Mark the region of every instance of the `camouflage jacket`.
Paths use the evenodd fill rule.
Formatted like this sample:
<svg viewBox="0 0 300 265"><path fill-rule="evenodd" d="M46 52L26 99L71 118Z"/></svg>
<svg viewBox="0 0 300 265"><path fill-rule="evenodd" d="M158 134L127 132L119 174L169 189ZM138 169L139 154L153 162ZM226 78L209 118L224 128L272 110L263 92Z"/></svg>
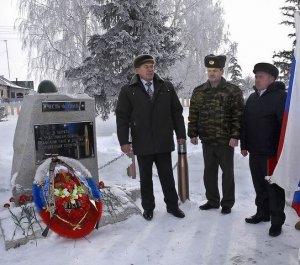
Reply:
<svg viewBox="0 0 300 265"><path fill-rule="evenodd" d="M203 143L219 145L228 145L230 138L240 139L241 120L243 115L244 103L242 92L239 87L229 82L228 83L223 77L218 87L212 88L208 81L194 89L191 99L188 120L189 120L188 127L188 135L190 138L199 137Z"/></svg>

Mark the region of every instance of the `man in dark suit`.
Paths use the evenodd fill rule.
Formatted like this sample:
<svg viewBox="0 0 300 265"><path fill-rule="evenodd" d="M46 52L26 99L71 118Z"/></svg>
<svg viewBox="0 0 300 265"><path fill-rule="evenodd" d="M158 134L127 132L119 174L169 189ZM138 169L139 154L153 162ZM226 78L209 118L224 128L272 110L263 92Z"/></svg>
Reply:
<svg viewBox="0 0 300 265"><path fill-rule="evenodd" d="M282 82L275 81L279 73L278 69L274 65L267 63L259 63L254 66L255 82L255 92L250 95L246 103L242 125L241 140L241 154L246 157L249 151L249 164L256 195L255 201L257 208L255 215L245 219L246 223L254 224L271 221L271 226L269 230L269 235L274 237L280 235L282 226L285 220L284 208L285 204L285 193L283 189L275 184L269 184L265 178L267 174L267 167L269 159L276 157L279 141L284 111L286 97L285 86Z"/></svg>
<svg viewBox="0 0 300 265"><path fill-rule="evenodd" d="M155 207L155 199L153 191L152 172L152 166L155 162L164 195L167 211L176 217L183 218L185 215L178 206L178 196L176 191L172 168L171 153L175 147L173 137L173 131L175 131L178 143L181 144L185 142L186 136L184 121L182 114L183 109L172 84L160 78L154 71L155 62L153 57L147 54L143 54L135 58L134 62L135 74L129 84L125 85L120 92L117 104L116 111L117 133L122 152L126 153L130 153L132 148L137 158L140 174L140 181L142 205L144 210L143 217L147 220L153 219L153 211ZM129 130L132 138L132 146L129 140Z"/></svg>

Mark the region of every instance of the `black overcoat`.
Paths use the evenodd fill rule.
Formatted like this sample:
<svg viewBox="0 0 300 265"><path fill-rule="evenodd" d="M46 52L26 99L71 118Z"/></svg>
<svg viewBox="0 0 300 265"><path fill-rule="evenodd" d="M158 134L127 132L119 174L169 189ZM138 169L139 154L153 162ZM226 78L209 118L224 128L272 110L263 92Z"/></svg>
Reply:
<svg viewBox="0 0 300 265"><path fill-rule="evenodd" d="M250 95L246 103L242 124L241 139L241 150L248 150L250 154L257 155L276 156L278 147L286 99L285 85L281 82L273 82L260 97L258 91L256 91Z"/></svg>
<svg viewBox="0 0 300 265"><path fill-rule="evenodd" d="M138 75L134 76L129 84L122 87L118 99L116 110L117 134L120 145L122 145L130 143L129 135L129 131L131 131L132 144L134 155L145 155L169 152L174 150L173 132L176 132L177 139L186 139L186 134L183 115L182 116L183 109L172 84L162 79L156 73L153 80L154 84L154 94L152 100L146 91Z"/></svg>

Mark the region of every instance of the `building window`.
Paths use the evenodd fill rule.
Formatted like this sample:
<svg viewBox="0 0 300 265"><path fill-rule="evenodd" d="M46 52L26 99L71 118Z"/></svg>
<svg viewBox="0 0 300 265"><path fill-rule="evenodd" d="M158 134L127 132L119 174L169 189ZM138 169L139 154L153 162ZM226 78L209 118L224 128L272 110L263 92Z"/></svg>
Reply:
<svg viewBox="0 0 300 265"><path fill-rule="evenodd" d="M11 92L11 98L15 98L15 92Z"/></svg>

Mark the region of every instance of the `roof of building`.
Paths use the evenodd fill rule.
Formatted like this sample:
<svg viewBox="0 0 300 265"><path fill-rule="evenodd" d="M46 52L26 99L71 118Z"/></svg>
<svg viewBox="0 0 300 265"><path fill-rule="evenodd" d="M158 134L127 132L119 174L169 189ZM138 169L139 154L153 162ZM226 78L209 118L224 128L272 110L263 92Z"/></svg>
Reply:
<svg viewBox="0 0 300 265"><path fill-rule="evenodd" d="M14 88L21 89L29 90L32 88L28 88L19 86L8 80L2 76L0 76L0 85Z"/></svg>

